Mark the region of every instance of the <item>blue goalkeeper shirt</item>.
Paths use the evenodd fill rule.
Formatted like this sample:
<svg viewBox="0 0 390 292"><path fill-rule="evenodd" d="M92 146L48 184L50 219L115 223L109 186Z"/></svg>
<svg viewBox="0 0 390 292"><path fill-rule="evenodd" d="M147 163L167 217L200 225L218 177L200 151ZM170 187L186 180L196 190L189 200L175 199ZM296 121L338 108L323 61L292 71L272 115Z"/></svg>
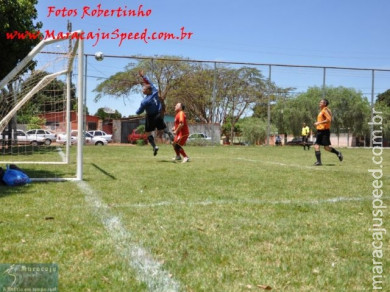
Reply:
<svg viewBox="0 0 390 292"><path fill-rule="evenodd" d="M152 90L151 94L146 96L142 101L139 108L136 112L137 116L145 111L146 111L146 114L151 116L157 114L161 112L162 106L158 95L158 91L157 89L150 81L145 75L143 78L144 82L150 85Z"/></svg>

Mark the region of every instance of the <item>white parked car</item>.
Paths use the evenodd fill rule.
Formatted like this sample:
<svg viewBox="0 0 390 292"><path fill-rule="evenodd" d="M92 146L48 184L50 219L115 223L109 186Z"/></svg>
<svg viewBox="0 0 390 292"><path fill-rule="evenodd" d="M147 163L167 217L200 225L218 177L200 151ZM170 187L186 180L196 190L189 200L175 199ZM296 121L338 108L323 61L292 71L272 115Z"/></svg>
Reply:
<svg viewBox="0 0 390 292"><path fill-rule="evenodd" d="M56 138L56 142L59 144L66 144L67 140L67 136L66 133L62 132L63 133L58 133ZM78 143L77 142L77 131L73 131L71 133L71 141L70 139L71 145ZM74 136L72 133L74 132Z"/></svg>
<svg viewBox="0 0 390 292"><path fill-rule="evenodd" d="M100 130L96 130L92 131L88 131L87 134L88 132L91 136L96 137L101 137L107 140L107 142L112 142L112 135Z"/></svg>
<svg viewBox="0 0 390 292"><path fill-rule="evenodd" d="M16 143L19 144L28 145L37 146L41 144L44 144L44 140L42 138L38 137L30 136L26 134L23 130L17 129L15 133L14 132L14 136L16 139ZM8 136L7 131L5 131L1 134L0 135L0 141L7 143L8 139Z"/></svg>
<svg viewBox="0 0 390 292"><path fill-rule="evenodd" d="M30 140L34 140L42 142L46 145L50 145L51 143L56 141L56 134L52 133L49 131L42 129L33 129L26 132L27 135Z"/></svg>
<svg viewBox="0 0 390 292"><path fill-rule="evenodd" d="M106 145L108 144L107 140L99 136L93 137L87 132L85 134L85 144L88 145L92 145L101 146ZM57 135L57 139L56 142L60 144L65 144L67 140L67 136L66 133L61 133ZM71 145L76 144L77 144L78 131L76 130L72 130L71 133Z"/></svg>

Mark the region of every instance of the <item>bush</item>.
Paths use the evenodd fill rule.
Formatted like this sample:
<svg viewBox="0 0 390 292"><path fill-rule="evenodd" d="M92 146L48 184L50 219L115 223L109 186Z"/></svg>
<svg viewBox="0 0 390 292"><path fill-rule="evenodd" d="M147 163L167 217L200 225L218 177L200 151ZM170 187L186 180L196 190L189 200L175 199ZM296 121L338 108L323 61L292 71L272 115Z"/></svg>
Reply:
<svg viewBox="0 0 390 292"><path fill-rule="evenodd" d="M137 133L142 134L146 133L145 132L145 125L139 125L136 129Z"/></svg>
<svg viewBox="0 0 390 292"><path fill-rule="evenodd" d="M136 140L136 145L141 146L145 145L146 144L144 140L143 139L140 139Z"/></svg>
<svg viewBox="0 0 390 292"><path fill-rule="evenodd" d="M246 119L245 119L241 122L242 136L246 138L244 139L251 144L254 144L263 143L267 136L267 123L264 121L258 118L248 118ZM271 131L274 131L274 127L272 125Z"/></svg>

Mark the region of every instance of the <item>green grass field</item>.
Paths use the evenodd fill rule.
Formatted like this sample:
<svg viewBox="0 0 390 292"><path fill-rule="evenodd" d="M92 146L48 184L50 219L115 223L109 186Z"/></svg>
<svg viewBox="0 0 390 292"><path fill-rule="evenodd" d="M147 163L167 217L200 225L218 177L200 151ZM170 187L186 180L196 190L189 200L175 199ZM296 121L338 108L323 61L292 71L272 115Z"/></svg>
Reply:
<svg viewBox="0 0 390 292"><path fill-rule="evenodd" d="M172 162L174 153L171 146L161 146L158 156L154 157L150 146L132 146L85 147L84 160L84 182L35 183L22 187L0 187L0 241L0 263L57 263L59 268L59 291L203 291L262 291L268 286L274 291L371 291L373 284L373 233L373 178L368 170L376 167L372 160L373 154L370 149L342 149L345 159L341 164L334 154L322 152L323 167L314 167L314 150L304 151L299 147L185 147L192 161L186 164ZM390 150L384 150L381 156L383 160L383 201L389 206ZM383 238L383 291L390 289L390 278L385 276L390 268L388 237ZM390 218L388 209L383 209L383 228L387 227ZM30 173L42 170L42 166L22 166Z"/></svg>

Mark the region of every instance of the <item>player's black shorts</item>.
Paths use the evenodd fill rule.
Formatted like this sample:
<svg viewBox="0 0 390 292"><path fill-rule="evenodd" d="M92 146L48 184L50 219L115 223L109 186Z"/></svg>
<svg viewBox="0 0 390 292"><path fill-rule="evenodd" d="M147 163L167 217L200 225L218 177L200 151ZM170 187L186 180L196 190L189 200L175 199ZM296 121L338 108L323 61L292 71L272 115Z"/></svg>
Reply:
<svg viewBox="0 0 390 292"><path fill-rule="evenodd" d="M159 113L155 115L146 115L145 127L145 131L147 132L151 132L155 130L157 128L158 130L162 130L166 128L166 125L160 113Z"/></svg>
<svg viewBox="0 0 390 292"><path fill-rule="evenodd" d="M302 136L302 142L307 143L308 141L308 136Z"/></svg>
<svg viewBox="0 0 390 292"><path fill-rule="evenodd" d="M320 145L327 146L331 145L330 138L330 130L328 129L324 130L317 130L316 139L315 144Z"/></svg>

